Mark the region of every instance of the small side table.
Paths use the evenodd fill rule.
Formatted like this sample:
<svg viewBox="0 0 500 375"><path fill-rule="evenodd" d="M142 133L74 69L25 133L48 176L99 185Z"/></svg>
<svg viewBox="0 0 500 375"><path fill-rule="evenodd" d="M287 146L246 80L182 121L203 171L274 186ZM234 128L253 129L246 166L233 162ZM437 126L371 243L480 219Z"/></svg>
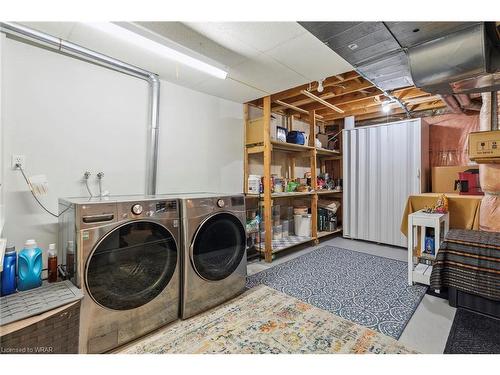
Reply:
<svg viewBox="0 0 500 375"><path fill-rule="evenodd" d="M408 284L412 286L414 282L430 285L430 277L432 270L432 263L439 249L441 241L449 230L449 213L442 214L438 213L426 213L421 210L408 215ZM425 244L425 228L434 228L434 255L424 254ZM419 258L425 259L429 264L421 263ZM418 241L418 232L420 229L420 241ZM420 242L420 248L417 247ZM414 254L418 251L418 255Z"/></svg>

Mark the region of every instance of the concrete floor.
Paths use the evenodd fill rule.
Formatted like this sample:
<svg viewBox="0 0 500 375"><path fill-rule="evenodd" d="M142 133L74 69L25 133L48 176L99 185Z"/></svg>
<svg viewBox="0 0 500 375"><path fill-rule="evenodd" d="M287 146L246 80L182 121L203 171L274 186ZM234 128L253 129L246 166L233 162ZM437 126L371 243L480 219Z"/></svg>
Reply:
<svg viewBox="0 0 500 375"><path fill-rule="evenodd" d="M442 354L448 337L455 314L456 309L450 306L446 300L426 294L408 323L399 340L405 345L422 353L437 354ZM346 239L339 236L329 240L325 240L316 246L306 247L300 250L287 252L280 255L271 263L265 263L263 260L259 261L254 261L248 264L248 274L250 275L272 267L284 262L312 251L326 245L330 245L407 262L407 254L406 249L396 247L380 245L368 242Z"/></svg>

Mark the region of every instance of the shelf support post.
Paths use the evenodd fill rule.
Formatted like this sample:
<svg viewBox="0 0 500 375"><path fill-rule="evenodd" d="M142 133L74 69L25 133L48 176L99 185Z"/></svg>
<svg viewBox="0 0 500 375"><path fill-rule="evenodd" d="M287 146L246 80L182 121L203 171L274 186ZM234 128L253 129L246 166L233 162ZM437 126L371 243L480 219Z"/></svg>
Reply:
<svg viewBox="0 0 500 375"><path fill-rule="evenodd" d="M317 151L315 146L316 124L316 115L315 110L309 112L309 123L310 127L309 132L309 146L314 147L310 152L311 183L312 189L316 191L317 187ZM318 195L314 193L311 197L311 206L312 222L311 235L317 245L318 241L317 214L318 208Z"/></svg>
<svg viewBox="0 0 500 375"><path fill-rule="evenodd" d="M272 211L271 202L272 202L271 195L272 194L271 187L271 174L272 152L270 135L271 109L271 96L267 96L263 98L263 132L264 130L263 138L264 142L263 143L264 148L263 153L264 175L264 203L265 241L265 261L269 263L272 262L273 255L272 252L272 220L271 209Z"/></svg>
<svg viewBox="0 0 500 375"><path fill-rule="evenodd" d="M248 168L249 163L248 156L248 149L246 143L246 134L248 126L249 116L249 106L246 102L243 106L244 129L243 134L244 156L243 154L244 160L244 174L243 179L244 177L243 185L244 189L244 193L248 193L248 172L249 166Z"/></svg>

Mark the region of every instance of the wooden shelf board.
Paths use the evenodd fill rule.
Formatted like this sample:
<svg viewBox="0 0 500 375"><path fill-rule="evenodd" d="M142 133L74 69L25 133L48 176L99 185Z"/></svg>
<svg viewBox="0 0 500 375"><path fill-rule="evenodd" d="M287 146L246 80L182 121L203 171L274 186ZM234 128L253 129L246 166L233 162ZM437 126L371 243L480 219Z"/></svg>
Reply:
<svg viewBox="0 0 500 375"><path fill-rule="evenodd" d="M274 254L287 249L310 242L311 241L315 239L312 237L300 237L293 235L286 237L289 239L301 238L298 240L292 244L291 244L287 246L275 246L274 244L278 241L274 240L273 240L273 246L272 253ZM263 253L265 252L264 247L260 248L256 246L257 251Z"/></svg>
<svg viewBox="0 0 500 375"><path fill-rule="evenodd" d="M316 148L318 156L337 156L341 157L340 152L340 151L326 149L320 148Z"/></svg>
<svg viewBox="0 0 500 375"><path fill-rule="evenodd" d="M301 152L314 150L314 148L309 146L301 145L276 141L271 141L272 147L273 147L273 151L276 150L291 152Z"/></svg>
<svg viewBox="0 0 500 375"><path fill-rule="evenodd" d="M320 190L316 191L316 194L321 195L326 195L337 194L341 194L344 192L342 191L326 190Z"/></svg>
<svg viewBox="0 0 500 375"><path fill-rule="evenodd" d="M271 141L272 149L273 151L294 152L308 152L314 150L314 147L308 146L289 143L276 141ZM255 154L263 152L263 148L262 144L253 144L251 145L246 145L248 154ZM336 154L324 154L329 156L334 155L338 155Z"/></svg>
<svg viewBox="0 0 500 375"><path fill-rule="evenodd" d="M342 231L342 227L340 227L333 231L318 231L317 236L317 238L321 238L326 236L331 235L338 233Z"/></svg>
<svg viewBox="0 0 500 375"><path fill-rule="evenodd" d="M271 197L274 198L284 198L301 197L313 195L316 193L312 192L289 192L287 193L272 193ZM265 195L251 194L247 193L246 195L247 197L258 198L263 199Z"/></svg>

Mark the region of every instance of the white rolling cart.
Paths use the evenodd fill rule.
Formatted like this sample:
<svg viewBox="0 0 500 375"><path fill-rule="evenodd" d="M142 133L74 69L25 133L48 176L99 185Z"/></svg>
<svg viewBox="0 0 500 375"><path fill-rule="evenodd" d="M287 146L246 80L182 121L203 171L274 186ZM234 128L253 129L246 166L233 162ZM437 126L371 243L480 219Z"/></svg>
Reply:
<svg viewBox="0 0 500 375"><path fill-rule="evenodd" d="M421 256L428 260L433 260L438 253L441 241L449 230L449 213L426 213L422 211L418 211L408 216L408 284L412 286L414 282L430 285L430 277L432 270L432 265L420 263L418 258L415 254L418 241L418 230L420 227L420 248L419 252ZM426 228L434 228L434 255L424 254L425 242L425 236Z"/></svg>

